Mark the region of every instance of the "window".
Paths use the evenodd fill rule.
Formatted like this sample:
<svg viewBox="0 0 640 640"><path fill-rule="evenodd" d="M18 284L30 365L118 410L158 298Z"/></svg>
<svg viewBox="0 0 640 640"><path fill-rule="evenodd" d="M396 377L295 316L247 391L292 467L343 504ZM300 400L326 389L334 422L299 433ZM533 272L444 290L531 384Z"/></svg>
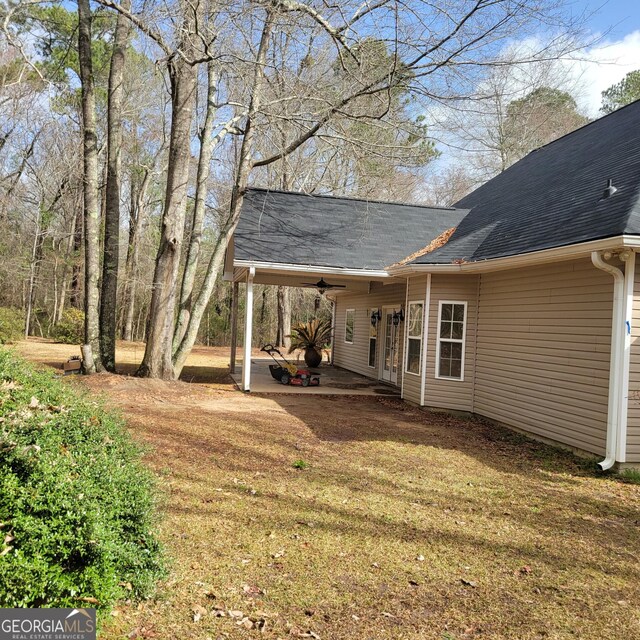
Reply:
<svg viewBox="0 0 640 640"><path fill-rule="evenodd" d="M408 373L419 375L421 371L421 362L423 331L424 302L409 302L408 306L406 327L407 337L407 344L406 371Z"/></svg>
<svg viewBox="0 0 640 640"><path fill-rule="evenodd" d="M370 320L369 341L369 345L368 366L374 368L376 365L377 343L378 329L379 320L378 319L379 309L376 308L368 310L368 316ZM372 319L375 318L375 325Z"/></svg>
<svg viewBox="0 0 640 640"><path fill-rule="evenodd" d="M347 309L345 319L345 343L353 344L354 335L355 313L355 309Z"/></svg>
<svg viewBox="0 0 640 640"><path fill-rule="evenodd" d="M437 364L436 377L460 380L464 379L464 345L466 329L466 302L456 302L440 301L439 306Z"/></svg>

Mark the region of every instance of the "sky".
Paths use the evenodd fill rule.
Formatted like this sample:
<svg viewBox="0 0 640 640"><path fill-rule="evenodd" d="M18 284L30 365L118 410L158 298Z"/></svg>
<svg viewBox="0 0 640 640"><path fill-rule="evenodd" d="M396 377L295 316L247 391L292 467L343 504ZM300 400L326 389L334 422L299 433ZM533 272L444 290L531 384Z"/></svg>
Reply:
<svg viewBox="0 0 640 640"><path fill-rule="evenodd" d="M587 116L597 117L601 104L601 92L622 79L629 72L640 68L640 0L576 0L573 6L575 10L585 9L590 15L587 25L595 37L599 37L599 42L580 53L581 60L572 63L574 73L580 80L581 89L577 99L579 105Z"/></svg>

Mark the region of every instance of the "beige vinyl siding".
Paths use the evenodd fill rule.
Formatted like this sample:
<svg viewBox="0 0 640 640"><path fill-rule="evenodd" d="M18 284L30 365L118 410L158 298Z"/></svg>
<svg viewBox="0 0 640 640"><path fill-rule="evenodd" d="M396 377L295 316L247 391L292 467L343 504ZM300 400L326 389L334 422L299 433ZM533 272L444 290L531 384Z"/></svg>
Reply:
<svg viewBox="0 0 640 640"><path fill-rule="evenodd" d="M380 283L372 283L370 294L357 294L341 293L336 295L336 314L334 356L334 365L341 367L368 377L379 378L379 367L382 350L382 337L380 327L378 331L376 368L368 367L370 317L368 311L373 308L381 308L385 306L393 306L398 309L405 304L405 296L406 288L404 283L384 285ZM354 339L353 344L345 343L345 317L347 309L355 309ZM399 341L400 346L397 385L401 386L402 374L402 353L404 336L403 323L400 324L401 330Z"/></svg>
<svg viewBox="0 0 640 640"><path fill-rule="evenodd" d="M611 276L595 268L587 258L574 261L486 274L481 275L479 294L474 407L475 412L546 438L595 453L605 453L613 288Z"/></svg>
<svg viewBox="0 0 640 640"><path fill-rule="evenodd" d="M640 462L640 258L636 256L633 310L631 328L631 338L628 409L627 439L626 462Z"/></svg>
<svg viewBox="0 0 640 640"><path fill-rule="evenodd" d="M419 404L421 399L422 368L425 364L421 362L421 370L419 375L404 373L403 398L408 401ZM408 281L408 301L420 301L425 302L427 280L426 276L411 277ZM404 345L403 349L406 349L406 345ZM423 330L425 326L423 322Z"/></svg>
<svg viewBox="0 0 640 640"><path fill-rule="evenodd" d="M479 277L475 275L445 275L433 274L431 281L431 295L428 325L427 372L425 391L425 406L466 411L473 411L474 378L476 337L476 323ZM439 301L467 302L466 325L466 332L464 348L464 380L453 380L436 378L436 363Z"/></svg>

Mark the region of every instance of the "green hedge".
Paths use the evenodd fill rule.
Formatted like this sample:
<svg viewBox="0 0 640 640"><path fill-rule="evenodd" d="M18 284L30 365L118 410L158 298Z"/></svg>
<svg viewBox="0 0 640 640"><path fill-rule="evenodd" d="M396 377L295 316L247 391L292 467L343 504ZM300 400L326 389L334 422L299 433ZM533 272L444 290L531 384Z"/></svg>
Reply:
<svg viewBox="0 0 640 640"><path fill-rule="evenodd" d="M8 307L0 307L0 344L16 342L24 337L25 325L25 317L22 310Z"/></svg>
<svg viewBox="0 0 640 640"><path fill-rule="evenodd" d="M64 310L60 321L52 328L51 337L58 342L62 343L78 345L83 343L84 339L84 313L78 309L71 307Z"/></svg>
<svg viewBox="0 0 640 640"><path fill-rule="evenodd" d="M130 439L120 418L86 395L56 379L52 373L37 369L5 349L0 350L0 607L95 606L103 610L122 597L144 597L149 595L162 571L160 548L154 530L156 502L152 475L140 462L140 450Z"/></svg>

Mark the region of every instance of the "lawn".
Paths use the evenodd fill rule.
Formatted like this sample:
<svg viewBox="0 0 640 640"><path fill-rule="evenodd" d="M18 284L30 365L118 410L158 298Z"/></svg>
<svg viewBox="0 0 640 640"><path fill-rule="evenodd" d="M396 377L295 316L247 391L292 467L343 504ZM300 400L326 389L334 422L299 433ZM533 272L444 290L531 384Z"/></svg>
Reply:
<svg viewBox="0 0 640 640"><path fill-rule="evenodd" d="M115 609L101 638L217 639L252 638L364 639L640 638L640 562L640 486L594 474L591 463L480 421L420 410L390 399L296 395L246 396L234 390L224 372L228 359L223 350L200 349L190 363L195 385L101 375L74 381L104 394L125 413L136 439L150 446L146 460L159 477L166 499L162 533L172 571L153 601L125 604ZM61 362L70 347L32 342L18 346L26 356L48 363ZM119 352L123 360L133 362L141 353L140 345Z"/></svg>

